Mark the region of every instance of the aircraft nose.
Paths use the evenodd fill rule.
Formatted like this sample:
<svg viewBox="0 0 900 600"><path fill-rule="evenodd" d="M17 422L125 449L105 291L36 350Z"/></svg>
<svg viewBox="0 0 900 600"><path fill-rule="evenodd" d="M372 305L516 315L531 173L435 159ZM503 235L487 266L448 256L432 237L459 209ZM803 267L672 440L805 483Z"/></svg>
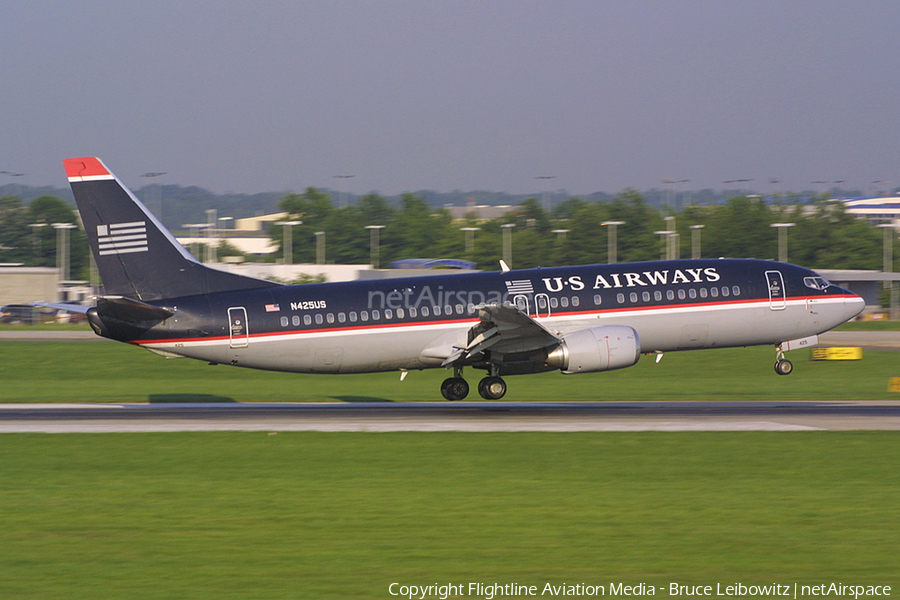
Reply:
<svg viewBox="0 0 900 600"><path fill-rule="evenodd" d="M847 291L847 295L844 300L844 315L845 321L853 318L860 314L865 308L865 302L863 298L858 295L851 292Z"/></svg>

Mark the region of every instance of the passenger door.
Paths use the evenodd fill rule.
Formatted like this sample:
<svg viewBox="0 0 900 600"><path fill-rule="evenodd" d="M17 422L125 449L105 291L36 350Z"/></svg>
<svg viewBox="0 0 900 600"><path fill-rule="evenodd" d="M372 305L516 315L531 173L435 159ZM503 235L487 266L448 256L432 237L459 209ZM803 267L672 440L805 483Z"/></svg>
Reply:
<svg viewBox="0 0 900 600"><path fill-rule="evenodd" d="M230 348L240 348L247 347L249 343L249 333L247 321L247 314L244 307L232 307L228 309Z"/></svg>
<svg viewBox="0 0 900 600"><path fill-rule="evenodd" d="M771 310L783 310L786 306L786 292L783 278L780 271L766 271L767 284Z"/></svg>

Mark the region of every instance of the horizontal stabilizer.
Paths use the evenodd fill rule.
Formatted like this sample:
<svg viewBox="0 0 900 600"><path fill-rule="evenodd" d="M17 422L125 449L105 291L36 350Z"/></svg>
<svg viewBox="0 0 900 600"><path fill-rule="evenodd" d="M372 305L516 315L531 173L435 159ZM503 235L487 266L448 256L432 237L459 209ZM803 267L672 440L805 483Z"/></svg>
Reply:
<svg viewBox="0 0 900 600"><path fill-rule="evenodd" d="M119 296L107 296L98 299L97 312L101 317L107 317L125 322L134 323L152 321L162 321L175 314L166 309L148 304L135 299Z"/></svg>

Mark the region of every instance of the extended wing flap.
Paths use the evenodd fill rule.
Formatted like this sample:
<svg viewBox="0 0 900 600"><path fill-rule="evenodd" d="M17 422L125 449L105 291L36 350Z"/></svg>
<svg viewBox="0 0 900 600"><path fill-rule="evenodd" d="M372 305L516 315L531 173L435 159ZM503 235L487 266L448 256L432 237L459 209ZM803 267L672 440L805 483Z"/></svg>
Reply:
<svg viewBox="0 0 900 600"><path fill-rule="evenodd" d="M479 317L483 323L489 323L496 327L497 333L492 336L501 338L492 344L492 349L499 352L509 353L514 352L522 352L541 349L558 343L560 339L531 317L515 307L510 305L497 305L493 304L479 307Z"/></svg>
<svg viewBox="0 0 900 600"><path fill-rule="evenodd" d="M559 343L560 339L528 315L511 305L503 305L491 304L478 307L480 323L470 333L471 341L466 347L458 347L443 361L442 366L447 367L463 364L471 357L488 349L501 354L526 352L540 350Z"/></svg>

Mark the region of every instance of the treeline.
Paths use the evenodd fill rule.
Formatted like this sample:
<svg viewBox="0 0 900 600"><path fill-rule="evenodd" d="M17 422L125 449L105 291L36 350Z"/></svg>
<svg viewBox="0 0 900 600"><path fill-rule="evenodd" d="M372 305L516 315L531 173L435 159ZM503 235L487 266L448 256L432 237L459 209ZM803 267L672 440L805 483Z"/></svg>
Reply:
<svg viewBox="0 0 900 600"><path fill-rule="evenodd" d="M74 210L63 200L55 196L45 195L34 199L26 206L18 196L0 196L0 263L10 263L44 267L56 267L58 232L52 224L78 224L79 222ZM87 280L89 276L88 242L84 233L80 228L69 229L70 278Z"/></svg>
<svg viewBox="0 0 900 600"><path fill-rule="evenodd" d="M482 270L496 270L503 255L503 225L511 225L512 268L609 262L607 221L623 222L617 228L617 262L652 260L665 257L663 236L659 232L673 227L678 234L677 255L686 259L692 255L692 225L703 225L699 233L702 257L778 258L778 231L770 225L783 221L796 224L788 231L788 261L813 268L882 269L883 231L845 212L842 203L826 201L825 197L802 203L770 204L756 196L735 196L720 204L688 206L678 212L652 207L640 193L629 189L604 202L570 198L558 203L551 212L544 211L538 198L526 198L502 218L485 221L454 220L446 209L434 209L420 194L403 194L396 203L375 193L360 197L351 207L338 208L330 194L309 187L304 193L284 195L277 207L304 224L292 227L293 263L316 263L316 232L325 232L326 263L370 263L370 225L378 225L380 265L407 258L460 258L473 261ZM20 263L31 266L56 266L57 233L52 223L78 223L76 213L65 201L53 196L39 196L26 205L17 196L0 196L0 263ZM82 230L70 230L70 258L72 279L88 279L88 246ZM273 226L269 233L279 247L283 249L283 226ZM465 227L475 227L473 247L467 248ZM236 253L221 248L219 256ZM280 252L267 260L284 258Z"/></svg>
<svg viewBox="0 0 900 600"><path fill-rule="evenodd" d="M512 224L512 267L521 268L609 262L607 221L624 222L617 227L617 262L652 260L666 257L663 236L660 232L673 226L678 234L678 256L691 258L693 235L697 235L703 257L778 258L778 233L772 223L794 222L788 233L788 260L812 268L882 269L882 232L872 225L844 212L842 203L821 199L803 203L769 205L759 197L735 196L720 204L701 206L691 205L678 212L652 208L640 193L628 189L606 202L592 202L576 198L565 199L548 214L537 198L526 199L504 217L484 222L453 220L445 209L434 210L418 195L404 194L396 207L374 193L363 197L355 206L337 209L329 195L310 187L302 194L288 194L279 207L304 224L292 227L293 263L311 263L316 261L316 232L325 231L327 263L368 263L370 259L370 234L366 225L384 225L379 232L380 264L406 258L463 258L475 262L480 269L495 270L503 254L502 225ZM474 248L468 253L463 227L479 227L474 234ZM274 226L269 234L282 247L283 226ZM690 226L703 225L698 234Z"/></svg>

